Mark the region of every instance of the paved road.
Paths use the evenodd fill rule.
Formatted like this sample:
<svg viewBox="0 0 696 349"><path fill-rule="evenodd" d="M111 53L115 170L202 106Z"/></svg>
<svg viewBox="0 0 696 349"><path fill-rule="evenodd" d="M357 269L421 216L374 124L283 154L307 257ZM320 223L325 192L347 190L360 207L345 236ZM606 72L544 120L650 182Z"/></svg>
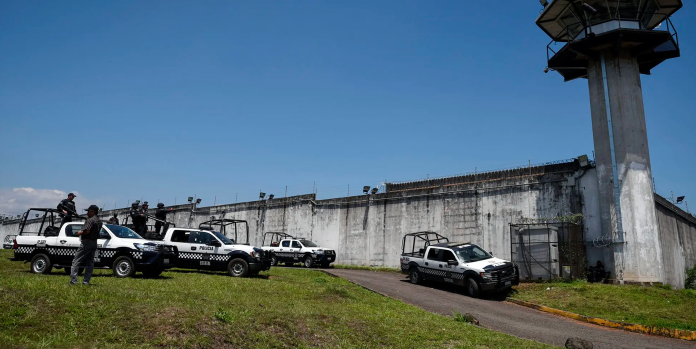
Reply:
<svg viewBox="0 0 696 349"><path fill-rule="evenodd" d="M429 284L425 286L410 284L404 275L395 273L339 269L324 269L330 274L347 279L352 282L374 291L419 307L428 311L450 316L454 312L471 313L480 321L481 326L519 337L543 342L562 347L568 337L578 337L592 341L595 348L696 348L696 343L687 341L640 334L606 328L556 316L503 301L499 299L474 299L459 293L459 289L450 285Z"/></svg>

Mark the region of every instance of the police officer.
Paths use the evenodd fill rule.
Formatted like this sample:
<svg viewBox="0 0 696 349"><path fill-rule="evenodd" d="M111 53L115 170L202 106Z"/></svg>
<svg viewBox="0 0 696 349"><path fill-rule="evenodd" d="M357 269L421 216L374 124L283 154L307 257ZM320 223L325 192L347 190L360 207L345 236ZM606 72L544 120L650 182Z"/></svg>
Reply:
<svg viewBox="0 0 696 349"><path fill-rule="evenodd" d="M73 200L76 196L74 193L69 193L67 199L64 199L57 205L57 209L63 212L63 214L61 214L62 218L61 222L61 226L66 223L72 221L71 216L77 216L78 214L76 213L75 204Z"/></svg>
<svg viewBox="0 0 696 349"><path fill-rule="evenodd" d="M119 225L119 221L117 217L117 213L113 213L113 216L108 220L109 224Z"/></svg>
<svg viewBox="0 0 696 349"><path fill-rule="evenodd" d="M142 205L140 212L141 226L141 232L137 232L143 237L147 237L145 236L148 235L147 227L147 223L148 217L147 219L148 210L149 206L147 201L145 201Z"/></svg>
<svg viewBox="0 0 696 349"><path fill-rule="evenodd" d="M141 232L140 231L140 211L138 202L134 202L133 204L132 202L131 208L129 212L129 214L131 218L133 226L133 230L137 233Z"/></svg>
<svg viewBox="0 0 696 349"><path fill-rule="evenodd" d="M162 221L166 221L166 215L168 210L165 209L163 203L158 203L157 205L157 209L155 215L156 218ZM159 221L156 221L155 225L156 235L158 238L160 235L162 226L165 224Z"/></svg>

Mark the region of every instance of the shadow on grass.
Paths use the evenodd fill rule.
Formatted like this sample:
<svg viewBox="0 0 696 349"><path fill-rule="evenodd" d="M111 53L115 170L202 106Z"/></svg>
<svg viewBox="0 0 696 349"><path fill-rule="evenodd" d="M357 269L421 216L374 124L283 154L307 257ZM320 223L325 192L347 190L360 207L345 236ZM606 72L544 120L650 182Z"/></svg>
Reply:
<svg viewBox="0 0 696 349"><path fill-rule="evenodd" d="M155 277L145 277L144 275L136 273L129 278L138 279L160 279L164 280L169 279L173 278L169 276L162 276L162 275ZM69 279L70 275L64 272L57 271L53 271L48 274L41 274L48 277L65 277ZM93 274L91 278L117 278L112 274ZM23 271L20 273L27 274L35 274L28 270L27 271ZM77 277L83 277L85 273L80 273ZM95 271L100 270L109 270L107 269L95 269Z"/></svg>
<svg viewBox="0 0 696 349"><path fill-rule="evenodd" d="M440 283L431 281L426 281L419 285L412 285L415 287L425 287L456 294L459 294L463 297L468 297L464 291L464 287L462 286L444 283ZM506 300L510 296L518 291L511 289L506 290L494 292L482 293L478 299L489 301L502 302ZM408 279L400 280L405 283L411 283Z"/></svg>
<svg viewBox="0 0 696 349"><path fill-rule="evenodd" d="M198 274L215 275L227 277L231 277L228 273L223 271L199 270L188 269L171 269L166 272L176 273L187 274ZM269 279L269 275L263 275L260 274L252 276L247 276L248 278Z"/></svg>

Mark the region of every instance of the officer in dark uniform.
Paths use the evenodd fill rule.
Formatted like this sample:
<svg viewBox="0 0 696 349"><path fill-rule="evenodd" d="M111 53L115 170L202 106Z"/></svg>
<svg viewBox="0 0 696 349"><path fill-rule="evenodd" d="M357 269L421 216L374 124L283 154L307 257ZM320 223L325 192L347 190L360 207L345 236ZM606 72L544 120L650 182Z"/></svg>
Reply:
<svg viewBox="0 0 696 349"><path fill-rule="evenodd" d="M69 192L67 199L63 199L57 206L57 209L63 212L62 217L61 224L61 228L64 223L72 222L71 216L78 216L77 212L76 214L75 204L73 200L76 196L75 194Z"/></svg>
<svg viewBox="0 0 696 349"><path fill-rule="evenodd" d="M129 214L131 218L133 226L133 230L137 233L141 232L140 231L140 226L139 228L140 220L140 211L138 202L134 202L133 204L132 202L131 208L129 212Z"/></svg>
<svg viewBox="0 0 696 349"><path fill-rule="evenodd" d="M144 237L148 238L147 223L148 217L147 219L148 210L149 206L147 201L146 201L142 204L140 212L141 226L141 232L137 233L143 237Z"/></svg>
<svg viewBox="0 0 696 349"><path fill-rule="evenodd" d="M112 217L109 219L108 223L111 224L115 225L119 225L119 221L117 217L117 213L114 213Z"/></svg>
<svg viewBox="0 0 696 349"><path fill-rule="evenodd" d="M155 215L156 218L163 221L166 221L166 214L167 214L169 210L165 209L163 203L158 203L157 205L157 209ZM158 237L160 236L162 225L163 227L164 223L158 221L157 220L155 224L156 236Z"/></svg>

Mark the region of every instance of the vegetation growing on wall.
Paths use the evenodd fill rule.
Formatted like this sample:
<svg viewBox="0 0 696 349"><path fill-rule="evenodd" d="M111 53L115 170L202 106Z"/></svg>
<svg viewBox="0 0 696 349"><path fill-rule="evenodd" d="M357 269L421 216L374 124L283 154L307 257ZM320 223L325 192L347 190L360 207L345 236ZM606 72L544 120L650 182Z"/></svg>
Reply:
<svg viewBox="0 0 696 349"><path fill-rule="evenodd" d="M695 265L691 268L686 270L686 274L685 287L687 289L695 289L696 291L696 265Z"/></svg>

